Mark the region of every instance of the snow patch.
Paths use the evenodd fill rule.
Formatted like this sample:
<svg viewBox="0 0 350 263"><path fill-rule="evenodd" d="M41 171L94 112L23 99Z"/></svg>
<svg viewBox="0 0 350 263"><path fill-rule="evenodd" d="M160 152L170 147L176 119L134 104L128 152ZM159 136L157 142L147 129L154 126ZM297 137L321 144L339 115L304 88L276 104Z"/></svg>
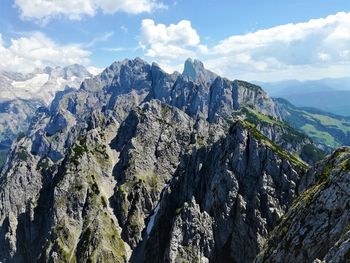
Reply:
<svg viewBox="0 0 350 263"><path fill-rule="evenodd" d="M147 225L146 231L147 235L147 239L148 238L154 226L155 220L156 217L160 209L161 198L162 198L164 191L166 191L168 189L169 185L168 182L163 189L161 195L160 199L157 204L151 217Z"/></svg>
<svg viewBox="0 0 350 263"><path fill-rule="evenodd" d="M13 87L20 90L30 92L30 93L34 92L38 92L43 85L49 80L49 75L47 74L39 74L34 77L30 79L23 81L13 81L12 84Z"/></svg>
<svg viewBox="0 0 350 263"><path fill-rule="evenodd" d="M149 236L153 228L155 220L155 218L157 215L159 211L160 207L160 204L159 201L156 207L152 216L151 216L147 226L146 232L148 236Z"/></svg>

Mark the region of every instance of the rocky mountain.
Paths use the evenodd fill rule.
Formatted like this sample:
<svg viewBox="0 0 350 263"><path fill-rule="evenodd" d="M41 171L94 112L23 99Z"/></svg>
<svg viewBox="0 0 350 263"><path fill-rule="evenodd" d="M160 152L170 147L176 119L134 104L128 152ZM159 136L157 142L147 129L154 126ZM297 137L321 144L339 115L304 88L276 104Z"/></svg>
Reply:
<svg viewBox="0 0 350 263"><path fill-rule="evenodd" d="M69 88L79 88L82 80L92 76L82 65L72 65L63 68L59 67L53 68L47 67L42 70L37 68L34 72L25 75L20 73L8 72L4 71L0 72L0 148L5 154L11 145L12 141L16 139L18 135L26 131L35 112L40 107L49 105L58 91L62 91ZM1 156L0 158L0 168L2 165Z"/></svg>
<svg viewBox="0 0 350 263"><path fill-rule="evenodd" d="M54 68L48 67L41 69L37 69L30 73L25 75L20 73L16 73L3 71L0 74L0 83L1 87L0 92L0 102L7 101L12 101L17 99L26 100L38 100L43 102L47 107L55 96L56 92L64 90L67 86L77 88L79 87L83 79L92 76L85 67L77 64L75 64L63 68L59 67Z"/></svg>
<svg viewBox="0 0 350 263"><path fill-rule="evenodd" d="M0 261L9 262L252 262L265 245L270 235L286 213L291 212L293 201L314 181L305 176L317 168L308 167L322 157L322 152L317 149L311 139L284 123L282 110L260 87L241 81L231 81L206 70L200 61L186 60L183 73L166 74L156 63L151 65L138 58L114 63L99 75L84 81L79 89L58 93L49 108L40 108L33 119L26 136L18 138L0 175Z"/></svg>

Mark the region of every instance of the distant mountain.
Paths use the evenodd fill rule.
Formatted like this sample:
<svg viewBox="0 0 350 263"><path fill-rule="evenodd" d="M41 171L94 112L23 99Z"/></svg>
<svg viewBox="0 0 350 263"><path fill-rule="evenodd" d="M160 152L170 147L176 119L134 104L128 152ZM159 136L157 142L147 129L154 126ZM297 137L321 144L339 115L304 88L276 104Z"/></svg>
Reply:
<svg viewBox="0 0 350 263"><path fill-rule="evenodd" d="M84 79L92 76L82 65L73 65L62 68L60 67L53 68L47 67L43 69L37 69L33 72L29 74L23 74L15 72L0 71L0 152L0 168L1 168L4 157L13 140L20 134L26 131L34 114L38 108L42 106L46 107L49 106L57 92L72 88L78 88Z"/></svg>
<svg viewBox="0 0 350 263"><path fill-rule="evenodd" d="M36 100L41 102L48 106L54 97L57 91L63 90L67 87L78 88L84 78L92 76L84 66L75 64L64 68L60 67L53 68L47 67L43 69L37 69L32 73L24 75L20 73L8 72L4 71L0 72L0 102L7 101L12 101L17 99L22 100Z"/></svg>
<svg viewBox="0 0 350 263"><path fill-rule="evenodd" d="M286 81L265 83L263 82L255 82L264 88L271 97L280 97L286 99L297 106L308 107L312 107L336 114L346 116L350 116L350 78L341 78L337 79L327 79L307 81L298 81L294 80Z"/></svg>
<svg viewBox="0 0 350 263"><path fill-rule="evenodd" d="M350 146L350 117L341 116L313 108L307 107L297 107L286 100L282 99L273 99L280 109L280 113L283 119L293 127L309 136L317 144L323 149L328 152L342 146Z"/></svg>

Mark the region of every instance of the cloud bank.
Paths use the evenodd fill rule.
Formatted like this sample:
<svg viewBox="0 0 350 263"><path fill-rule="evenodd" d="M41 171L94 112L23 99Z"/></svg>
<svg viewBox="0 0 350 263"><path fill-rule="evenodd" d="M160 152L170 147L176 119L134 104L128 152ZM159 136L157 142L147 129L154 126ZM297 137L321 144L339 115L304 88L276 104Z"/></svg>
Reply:
<svg viewBox="0 0 350 263"><path fill-rule="evenodd" d="M85 16L94 16L100 11L105 14L113 14L117 12L123 12L131 14L149 13L156 9L167 7L162 3L155 0L61 0L57 1L47 0L15 0L15 5L19 8L21 19L37 20L45 22L53 18L62 16L67 17L72 20L78 20Z"/></svg>
<svg viewBox="0 0 350 263"><path fill-rule="evenodd" d="M287 24L242 35L234 35L220 41L215 45L208 47L200 42L200 37L189 21L184 20L174 25L155 24L153 20L143 20L141 27L141 33L142 39L141 44L145 51L145 56L164 63L167 68L179 69L179 63L189 56L203 60L207 67L227 77L251 80L276 80L297 78L302 79L314 79L326 77L341 77L349 74L350 70L350 13L341 12L324 18L310 20L304 23Z"/></svg>
<svg viewBox="0 0 350 263"><path fill-rule="evenodd" d="M10 44L6 46L3 42L1 34L0 35L0 70L3 70L29 73L35 68L42 68L46 66L64 66L76 63L78 64L87 65L91 61L89 60L90 52L83 49L78 45L61 45L56 43L40 32L34 32L29 35L24 36L17 39L11 39Z"/></svg>

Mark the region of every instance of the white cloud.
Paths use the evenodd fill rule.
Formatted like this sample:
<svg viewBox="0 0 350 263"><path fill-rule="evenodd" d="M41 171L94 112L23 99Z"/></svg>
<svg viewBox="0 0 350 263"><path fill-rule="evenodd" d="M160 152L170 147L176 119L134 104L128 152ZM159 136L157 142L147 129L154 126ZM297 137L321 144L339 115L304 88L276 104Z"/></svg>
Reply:
<svg viewBox="0 0 350 263"><path fill-rule="evenodd" d="M57 1L49 0L15 0L15 5L20 9L21 18L26 19L34 19L46 22L53 17L65 16L73 20L80 19L84 16L94 16L98 11L102 11L105 14L112 14L118 12L124 12L132 14L149 13L156 9L167 7L163 4L154 0L55 0Z"/></svg>
<svg viewBox="0 0 350 263"><path fill-rule="evenodd" d="M195 29L193 29L190 21L184 20L181 21L177 24L172 24L168 26L161 24L155 24L153 20L149 19L143 19L141 27L142 38L141 43L143 44L152 46L154 44L170 45L195 46L199 44L200 38Z"/></svg>
<svg viewBox="0 0 350 263"><path fill-rule="evenodd" d="M331 77L342 75L348 75L350 71L350 13L341 12L336 14L302 23L287 24L242 35L234 35L220 41L212 47L208 47L200 42L200 38L195 29L193 29L189 21L186 21L186 30L182 27L177 31L182 33L178 38L171 37L170 28L180 28L180 24L167 26L162 24L157 25L151 20L144 20L141 27L142 43L145 50L145 56L161 62L167 58L167 67L178 68L179 59L188 56L196 57L204 61L207 67L231 79L236 78L251 80L279 80L289 78L301 79Z"/></svg>
<svg viewBox="0 0 350 263"><path fill-rule="evenodd" d="M0 33L0 69L21 72L29 72L37 67L42 68L45 66L64 66L76 63L79 64L85 65L89 64L89 60L90 52L84 50L78 45L59 45L40 32L34 32L29 35L21 37L17 39L11 39L11 45L5 46Z"/></svg>
<svg viewBox="0 0 350 263"><path fill-rule="evenodd" d="M146 19L142 21L141 28L141 38L139 45L145 50L145 56L154 59L163 66L169 68L174 68L168 63L177 64L182 63L186 58L196 56L196 54L206 52L208 47L200 44L200 38L196 30L192 28L191 21L183 20L176 24L171 24L167 26L163 24L156 24L152 19Z"/></svg>
<svg viewBox="0 0 350 263"><path fill-rule="evenodd" d="M85 47L92 47L96 45L98 43L107 41L111 37L113 36L114 32L107 32L103 34L103 35L93 38L90 42L85 45Z"/></svg>

